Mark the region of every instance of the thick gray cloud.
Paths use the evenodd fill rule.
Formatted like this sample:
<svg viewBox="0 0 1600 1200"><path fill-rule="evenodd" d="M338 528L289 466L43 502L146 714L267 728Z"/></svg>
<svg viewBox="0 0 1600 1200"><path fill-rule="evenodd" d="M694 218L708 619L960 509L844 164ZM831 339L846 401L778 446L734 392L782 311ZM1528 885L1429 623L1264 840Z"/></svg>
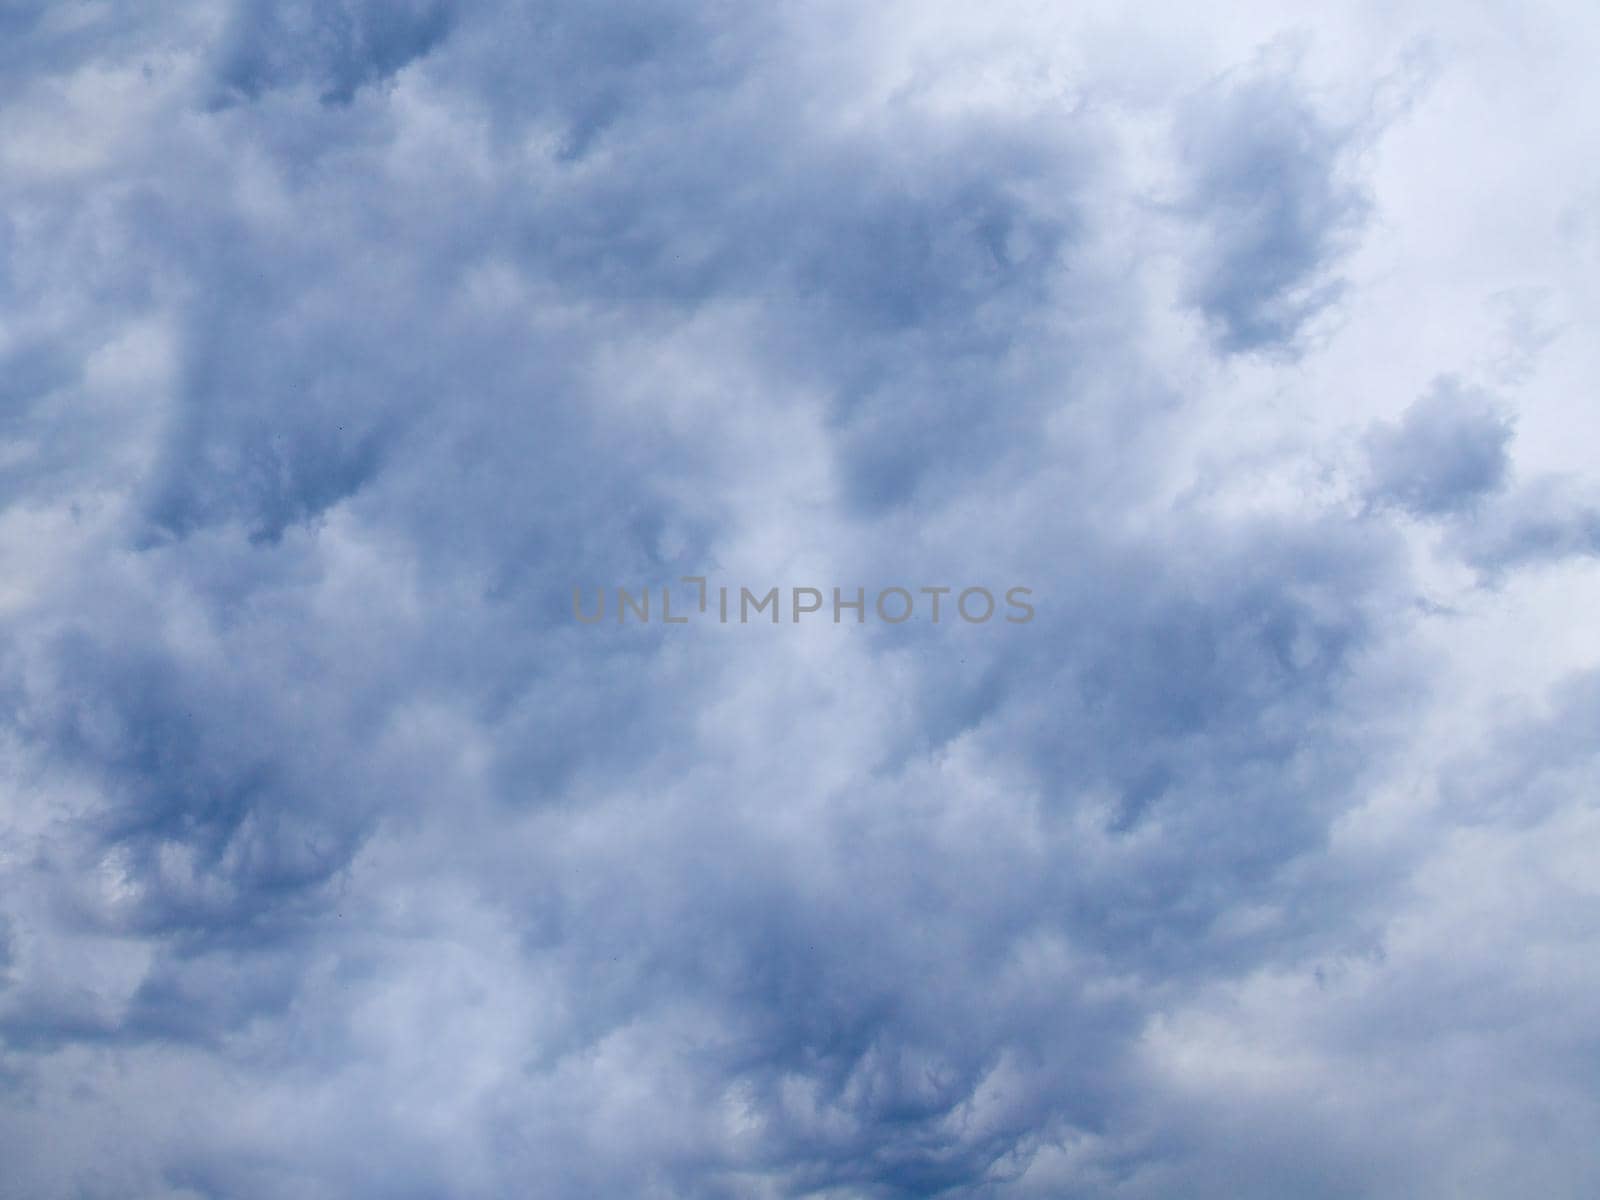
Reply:
<svg viewBox="0 0 1600 1200"><path fill-rule="evenodd" d="M1510 569L1600 555L1600 502L1586 479L1549 473L1512 486L1509 447L1514 432L1501 406L1485 393L1463 388L1455 379L1440 379L1394 423L1382 423L1365 435L1368 501L1379 506L1391 506L1419 518L1442 523L1447 551L1476 568L1486 583L1502 582Z"/></svg>
<svg viewBox="0 0 1600 1200"><path fill-rule="evenodd" d="M381 83L435 47L449 31L451 12L446 5L430 0L426 3L326 3L274 4L262 2L241 4L230 16L228 30L224 38L218 77L222 101L254 100L272 89L309 83L319 89L319 99L326 103L350 103L359 87Z"/></svg>
<svg viewBox="0 0 1600 1200"><path fill-rule="evenodd" d="M159 14L18 9L0 57L0 507L0 1196L1359 1196L1585 1194L1597 1177L1576 1062L1594 1040L1579 1010L1589 980L1593 655L1538 590L1554 571L1585 587L1587 476L1520 458L1539 425L1421 340L1381 396L1346 396L1362 343L1309 334L1317 314L1384 294L1363 247L1410 193L1379 163L1388 63L1258 53L1299 18L1262 16L1189 60L1151 27L929 7L781 9L668 3L221 4ZM657 587L687 574L735 587L1030 586L1032 623L934 623L578 624L571 588ZM1456 636L1520 604L1540 618L1550 668L1509 698L1494 688L1494 636Z"/></svg>
<svg viewBox="0 0 1600 1200"><path fill-rule="evenodd" d="M1331 269L1366 215L1366 201L1360 189L1347 178L1353 131L1342 129L1321 117L1292 78L1274 71L1220 79L1185 105L1178 123L1179 156L1184 180L1184 210L1199 224L1204 240L1189 285L1189 296L1212 329L1218 347L1225 352L1293 352L1305 325L1339 296L1342 285Z"/></svg>
<svg viewBox="0 0 1600 1200"><path fill-rule="evenodd" d="M1477 506L1483 497L1504 486L1509 464L1508 446L1513 430L1488 397L1462 388L1455 380L1439 380L1428 393L1408 408L1399 423L1372 431L1368 447L1372 471L1371 494L1379 502L1395 504L1413 514L1426 517L1459 512Z"/></svg>
<svg viewBox="0 0 1600 1200"><path fill-rule="evenodd" d="M1488 512L1480 523L1452 528L1449 535L1454 548L1464 559L1491 577L1500 577L1508 569L1580 556L1593 557L1600 554L1600 498L1591 487L1565 476L1541 477L1516 490Z"/></svg>

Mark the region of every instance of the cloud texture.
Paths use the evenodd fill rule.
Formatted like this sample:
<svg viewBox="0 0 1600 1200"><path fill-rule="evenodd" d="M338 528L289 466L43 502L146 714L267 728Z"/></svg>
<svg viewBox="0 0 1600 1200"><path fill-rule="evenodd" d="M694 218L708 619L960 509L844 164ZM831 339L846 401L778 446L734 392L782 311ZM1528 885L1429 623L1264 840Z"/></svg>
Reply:
<svg viewBox="0 0 1600 1200"><path fill-rule="evenodd" d="M1600 175L1584 154L1600 29L1582 6L1232 7L1225 12L925 4L766 6L683 0L11 5L0 17L0 1198L581 1197L1589 1197L1598 1189L1600 642L1600 484L1592 467ZM1033 588L1032 623L582 625L571 616L572 587L660 587L688 574L735 586Z"/></svg>

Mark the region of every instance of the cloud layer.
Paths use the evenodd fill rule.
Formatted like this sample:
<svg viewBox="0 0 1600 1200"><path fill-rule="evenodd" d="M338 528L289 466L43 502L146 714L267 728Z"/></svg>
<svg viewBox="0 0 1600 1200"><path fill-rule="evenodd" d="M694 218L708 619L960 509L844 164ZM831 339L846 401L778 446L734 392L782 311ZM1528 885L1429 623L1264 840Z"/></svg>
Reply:
<svg viewBox="0 0 1600 1200"><path fill-rule="evenodd" d="M1386 15L1241 4L1201 29L1193 12L926 5L759 7L688 1L266 4L240 1L136 13L108 6L13 5L0 23L0 1197L61 1197L1582 1197L1596 1190L1597 825L1600 493L1589 459L1600 175L1578 154L1597 28L1572 5L1511 15L1421 4ZM736 587L1030 586L1033 622L579 624L572 587L661 587L693 574ZM1471 119L1486 87L1507 100L1494 119Z"/></svg>

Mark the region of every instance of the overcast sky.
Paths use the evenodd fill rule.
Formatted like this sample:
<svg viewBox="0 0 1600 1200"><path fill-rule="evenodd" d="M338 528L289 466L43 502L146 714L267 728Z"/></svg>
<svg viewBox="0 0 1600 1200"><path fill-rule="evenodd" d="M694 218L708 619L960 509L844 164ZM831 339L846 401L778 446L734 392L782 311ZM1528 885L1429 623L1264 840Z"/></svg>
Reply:
<svg viewBox="0 0 1600 1200"><path fill-rule="evenodd" d="M1586 1200L1600 1194L1600 207L1600 11L1580 0L1281 3L621 0L224 0L164 4L7 0L0 7L0 1196L7 1200L513 1200L992 1197L1020 1200ZM791 621L652 623L574 620L572 588L660 588L688 575L748 588L1030 587L1033 621Z"/></svg>

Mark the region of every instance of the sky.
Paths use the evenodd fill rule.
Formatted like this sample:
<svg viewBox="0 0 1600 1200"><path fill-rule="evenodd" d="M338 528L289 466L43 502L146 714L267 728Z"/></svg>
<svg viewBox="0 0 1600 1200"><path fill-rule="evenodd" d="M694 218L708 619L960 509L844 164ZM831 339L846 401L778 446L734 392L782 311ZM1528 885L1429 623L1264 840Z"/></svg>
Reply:
<svg viewBox="0 0 1600 1200"><path fill-rule="evenodd" d="M0 1199L509 1200L990 1197L999 1200L1574 1200L1600 1195L1600 403L1600 12L1576 0L1177 4L636 0L207 0L159 5L11 0L0 6ZM781 620L577 621L572 591L649 590L692 612L692 578L784 595ZM788 589L953 588L942 620L790 618ZM962 621L947 606L963 588L1029 588L1032 620Z"/></svg>

